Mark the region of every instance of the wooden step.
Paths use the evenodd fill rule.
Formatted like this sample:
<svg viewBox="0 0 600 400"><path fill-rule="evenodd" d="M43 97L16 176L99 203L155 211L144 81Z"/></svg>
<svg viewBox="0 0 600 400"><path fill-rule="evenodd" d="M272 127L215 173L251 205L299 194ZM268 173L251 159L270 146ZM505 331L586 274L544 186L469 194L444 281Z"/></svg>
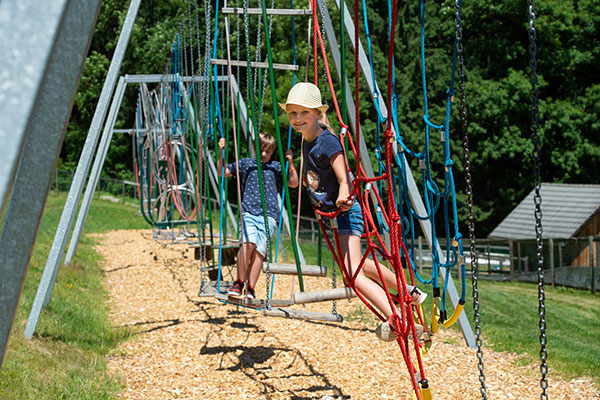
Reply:
<svg viewBox="0 0 600 400"><path fill-rule="evenodd" d="M291 275L297 275L298 273L296 264L270 263L269 268L270 272L274 274ZM316 276L323 277L327 276L327 268L325 267L313 265L301 265L302 275L305 276ZM263 262L262 271L266 273L267 271L267 264Z"/></svg>
<svg viewBox="0 0 600 400"><path fill-rule="evenodd" d="M272 308L270 311L265 308L261 309L262 315L271 316L295 319L310 320L315 320L335 322L343 322L343 318L340 314L324 313L319 312L305 311L290 309L285 310L280 308Z"/></svg>
<svg viewBox="0 0 600 400"><path fill-rule="evenodd" d="M228 302L234 304L260 308L266 307L266 299L246 299L242 296L237 297L233 296L230 296L225 293L215 294L214 296L216 299ZM293 300L272 299L270 302L272 306L277 307L288 307L294 304Z"/></svg>
<svg viewBox="0 0 600 400"><path fill-rule="evenodd" d="M304 292L294 293L294 302L297 304L302 304L318 302L338 300L341 299L347 299L351 298L356 297L356 295L351 288L340 288L318 291Z"/></svg>
<svg viewBox="0 0 600 400"><path fill-rule="evenodd" d="M207 281L199 288L198 296L203 297L214 297L218 293L217 288L218 281ZM220 291L226 291L230 289L234 282L232 281L221 281L220 286Z"/></svg>
<svg viewBox="0 0 600 400"><path fill-rule="evenodd" d="M266 11L267 15L312 15L311 9L279 9L267 8ZM244 8L233 7L223 7L221 10L223 14L244 14ZM262 8L247 8L248 15L262 15Z"/></svg>
<svg viewBox="0 0 600 400"><path fill-rule="evenodd" d="M278 70L299 71L299 65L287 64L273 63L273 69ZM255 62L253 61L249 63L251 67L260 68L269 68L268 62ZM214 65L221 65L228 66L228 60L224 59L211 59L210 62ZM230 60L230 65L232 66L247 67L247 62L238 60Z"/></svg>

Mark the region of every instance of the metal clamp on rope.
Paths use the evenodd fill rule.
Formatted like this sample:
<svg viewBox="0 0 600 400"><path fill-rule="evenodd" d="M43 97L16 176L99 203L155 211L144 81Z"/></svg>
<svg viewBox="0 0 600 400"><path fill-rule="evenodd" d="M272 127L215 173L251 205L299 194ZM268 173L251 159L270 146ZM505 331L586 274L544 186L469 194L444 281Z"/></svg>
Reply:
<svg viewBox="0 0 600 400"><path fill-rule="evenodd" d="M425 170L426 168L426 163L424 159L419 159L419 167L421 170Z"/></svg>
<svg viewBox="0 0 600 400"><path fill-rule="evenodd" d="M347 128L345 126L341 128L340 131L340 137L344 137L345 136L347 132Z"/></svg>
<svg viewBox="0 0 600 400"><path fill-rule="evenodd" d="M330 222L332 229L337 229L338 227L337 218L332 218L331 217Z"/></svg>
<svg viewBox="0 0 600 400"><path fill-rule="evenodd" d="M441 136L441 141L442 143L446 142L446 136L445 132L446 133L444 129L443 128L440 132Z"/></svg>
<svg viewBox="0 0 600 400"><path fill-rule="evenodd" d="M365 187L365 191L368 192L371 190L372 184L371 182L368 182Z"/></svg>

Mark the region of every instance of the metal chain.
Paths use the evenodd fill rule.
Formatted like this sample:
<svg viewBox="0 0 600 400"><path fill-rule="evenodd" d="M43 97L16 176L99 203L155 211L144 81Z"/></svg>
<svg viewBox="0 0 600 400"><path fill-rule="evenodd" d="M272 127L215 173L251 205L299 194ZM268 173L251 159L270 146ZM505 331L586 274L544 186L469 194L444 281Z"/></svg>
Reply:
<svg viewBox="0 0 600 400"><path fill-rule="evenodd" d="M184 68L179 70L185 75L183 76L188 76L188 64L187 49L185 20L183 14L182 16L182 21L180 25L180 27L182 34L182 45L183 49L182 49L184 57L183 56L184 64Z"/></svg>
<svg viewBox="0 0 600 400"><path fill-rule="evenodd" d="M482 344L479 308L479 301L478 278L479 267L476 250L476 243L475 228L473 208L473 195L469 144L465 87L462 24L462 0L455 0L455 19L456 53L460 107L459 111L461 120L461 127L463 135L463 142L465 165L465 180L467 197L468 219L468 224L470 244L471 267L472 279L474 317L478 364L480 387L480 392L483 399L487 399L485 380Z"/></svg>
<svg viewBox="0 0 600 400"><path fill-rule="evenodd" d="M243 3L244 27L245 31L244 32L245 36L246 48L246 54L249 55L250 44L249 39L249 25L248 4L248 0L244 0ZM250 83L251 83L249 79L246 79L246 97L247 101L249 101L251 93L250 92Z"/></svg>
<svg viewBox="0 0 600 400"><path fill-rule="evenodd" d="M257 14L257 26L255 54L255 62L261 61L262 31L262 14ZM256 92L258 85L257 81L259 72L259 67L254 68L252 76L253 88ZM260 132L259 128L256 128L259 130L256 132ZM260 8L260 3L259 6Z"/></svg>
<svg viewBox="0 0 600 400"><path fill-rule="evenodd" d="M260 132L261 128L263 112L265 94L267 85L267 80L268 67L263 72L263 82L261 94L261 98L259 103L258 122L257 131ZM269 41L271 37L272 29L273 15L270 15L269 20L269 24L268 33L267 35ZM274 0L271 0L271 8L274 8L275 6Z"/></svg>
<svg viewBox="0 0 600 400"><path fill-rule="evenodd" d="M541 188L541 154L540 141L538 133L539 123L539 115L538 102L539 94L537 88L538 79L537 74L537 65L536 54L537 50L536 41L536 31L535 24L536 20L535 9L535 0L528 0L529 30L529 53L530 57L529 64L530 69L529 78L532 87L531 92L532 105L531 106L531 124L534 166L534 189L536 248L536 256L538 271L539 328L540 332L539 338L540 344L540 358L541 362L540 369L541 374L540 385L542 392L539 399L549 399L546 390L548 386L547 375L548 371L546 363L547 359L547 353L546 346L547 342L546 333L545 306L544 275L542 216L541 205L542 200L540 192Z"/></svg>
<svg viewBox="0 0 600 400"><path fill-rule="evenodd" d="M270 294L271 286L271 280L270 263L268 259L268 255L267 253L266 262L266 274L265 272L266 280L266 308L267 310L271 310L271 292Z"/></svg>
<svg viewBox="0 0 600 400"><path fill-rule="evenodd" d="M202 137L201 146L198 150L202 160L206 160L205 153L206 141L206 131L209 122L207 117L209 97L209 79L200 83L200 113L196 112L196 117L199 122L198 126L202 129ZM205 227L205 210L204 203L207 198L205 176L206 166L203 162L203 168L200 168L200 175L199 179L200 191L200 213L201 227L200 248L201 256L200 254L201 265L208 266L208 261L206 252ZM208 77L209 62L211 50L210 42L211 32L210 16L211 12L210 5L210 0L205 0L204 5L204 12L206 17L205 24L205 44L203 62L199 67L201 76ZM196 3L196 14L197 36L198 54L200 58L200 42L199 29L198 6ZM204 285L206 281L207 272L201 268L201 280L202 284L201 288L204 289Z"/></svg>
<svg viewBox="0 0 600 400"><path fill-rule="evenodd" d="M194 76L194 57L193 46L192 23L191 1L189 0L188 0L188 21L189 35L190 57L190 71L192 76ZM193 92L194 88L193 80L191 83L191 87L190 96Z"/></svg>
<svg viewBox="0 0 600 400"><path fill-rule="evenodd" d="M332 257L332 266L331 270L332 278L331 277L332 283L332 289L336 289L337 287L337 276L335 267L336 265L335 261ZM334 300L332 304L332 314L337 315L337 301Z"/></svg>
<svg viewBox="0 0 600 400"><path fill-rule="evenodd" d="M240 20L239 13L235 13L236 19L236 33L235 37L236 41L236 60L240 60ZM240 73L239 75L240 65L236 66L236 73L235 75L238 80L238 85L240 84L239 79ZM239 4L239 0L236 0L236 8L240 9Z"/></svg>
<svg viewBox="0 0 600 400"><path fill-rule="evenodd" d="M327 72L324 62L323 64L323 72L322 74L324 87L322 91L324 99L324 104L327 105L328 82L327 79ZM326 48L327 44L327 40L325 28L325 24L321 23L321 34L323 42L323 47ZM318 1L318 5L323 16L327 10L325 9L326 5L325 5L324 1Z"/></svg>

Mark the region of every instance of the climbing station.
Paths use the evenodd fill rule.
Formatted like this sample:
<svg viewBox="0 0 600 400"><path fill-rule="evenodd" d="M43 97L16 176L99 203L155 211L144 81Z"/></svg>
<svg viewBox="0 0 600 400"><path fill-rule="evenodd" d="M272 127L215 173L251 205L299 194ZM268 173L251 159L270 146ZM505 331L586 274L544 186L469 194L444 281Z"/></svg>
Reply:
<svg viewBox="0 0 600 400"><path fill-rule="evenodd" d="M192 237L202 272L199 296L214 296L223 303L258 310L265 316L338 322L344 321L336 309L336 300L358 297L381 322L377 335L398 344L417 399L431 398L430 386L422 356L428 350L436 332L459 321L468 346L479 346L462 311L465 303L465 263L468 256L476 269L475 255L465 256L458 221L457 203L452 167L454 162L451 135L462 130L467 164L468 156L462 49L461 1L457 1L453 16L455 31L449 41L445 94L432 96L444 99L442 119L434 122L429 109L426 19L424 0L420 1L420 53L412 56L420 60L423 118L421 140L413 141L403 135L399 120L395 52L397 1L388 3L387 35L389 44L386 68L375 69L369 27L373 17L365 3L355 2L354 11L336 1L337 11L333 17L324 1L311 0L305 9L273 0L269 9L264 2L231 5L207 2L189 9L174 40L164 80L154 89L140 83L135 132L136 171L142 214L157 231L171 231L180 225L180 237ZM282 134L279 103L287 90L299 82L311 82L320 89L324 103L329 106L328 128L337 134L353 185L349 197L361 206L364 229L359 243L361 258L352 261L336 222L341 209L329 212L313 209L321 231L316 265L307 265L298 242L298 224L303 194L299 189L294 219L289 188L297 186L288 155L299 150L301 176L304 172L303 143L287 125L287 135ZM259 160L262 152L259 135L267 125L277 142L273 154L281 173L276 200L268 198L265 188L268 164L254 161L261 212L267 239L264 254L247 245L242 207L247 176L241 170L245 159ZM271 45L283 38L272 30L274 17L288 20L290 29L285 38L292 49L292 59L279 60ZM424 234L430 248L431 273L428 277L416 266L417 238ZM289 298L274 298L277 275L296 276ZM314 291L304 285L306 275L331 279L331 289ZM265 272L266 298L256 299L253 287L260 272ZM424 285L430 285L434 305L429 312L421 307ZM460 99L461 126L455 128L450 125L452 110L456 98ZM379 303L366 293L360 279L368 279L382 295ZM332 313L310 311L309 303L332 301ZM333 261L330 269L322 265L322 248ZM375 116L375 123L362 124L363 115ZM452 275L460 279L460 292L454 286ZM333 28L332 17L339 21L339 32ZM411 168L419 171L418 181L414 179ZM269 214L275 201L276 215ZM467 200L472 204L470 184ZM474 250L472 223L469 228ZM204 43L200 42L202 24Z"/></svg>

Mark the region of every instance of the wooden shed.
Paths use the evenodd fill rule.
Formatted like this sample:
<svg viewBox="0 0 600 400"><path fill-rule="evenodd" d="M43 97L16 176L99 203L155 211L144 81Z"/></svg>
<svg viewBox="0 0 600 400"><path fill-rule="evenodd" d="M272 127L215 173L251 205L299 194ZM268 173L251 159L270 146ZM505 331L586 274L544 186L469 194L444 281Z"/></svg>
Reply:
<svg viewBox="0 0 600 400"><path fill-rule="evenodd" d="M549 247L545 252L552 261L558 253L562 263L563 256L562 251L566 251L568 244L569 256L565 260L565 266L578 267L598 266L598 253L600 230L600 185L542 183L541 188L542 205L541 203L544 246ZM535 251L535 225L533 189L502 222L488 236L495 239L501 238L531 248ZM557 241L561 244L555 248Z"/></svg>

